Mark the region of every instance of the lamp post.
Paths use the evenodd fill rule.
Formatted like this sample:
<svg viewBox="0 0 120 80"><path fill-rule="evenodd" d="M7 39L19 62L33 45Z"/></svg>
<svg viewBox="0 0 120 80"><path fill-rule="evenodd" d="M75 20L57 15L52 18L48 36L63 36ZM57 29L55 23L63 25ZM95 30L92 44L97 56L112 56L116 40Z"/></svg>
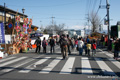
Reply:
<svg viewBox="0 0 120 80"><path fill-rule="evenodd" d="M25 9L24 8L22 9L23 15L23 24L24 22L24 15ZM22 30L23 32L23 28L22 26Z"/></svg>
<svg viewBox="0 0 120 80"><path fill-rule="evenodd" d="M23 8L22 10L23 14L23 18L24 16L25 9Z"/></svg>

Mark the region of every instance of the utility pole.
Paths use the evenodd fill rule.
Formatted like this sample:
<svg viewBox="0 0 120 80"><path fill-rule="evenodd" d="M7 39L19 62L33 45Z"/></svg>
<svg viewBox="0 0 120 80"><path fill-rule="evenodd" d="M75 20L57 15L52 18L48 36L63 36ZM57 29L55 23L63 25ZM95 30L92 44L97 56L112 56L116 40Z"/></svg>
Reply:
<svg viewBox="0 0 120 80"><path fill-rule="evenodd" d="M85 15L87 15L87 23L88 29L86 26L87 33L89 36L90 28L89 24L90 18L89 17L89 13Z"/></svg>
<svg viewBox="0 0 120 80"><path fill-rule="evenodd" d="M108 41L110 37L109 33L110 31L109 30L110 24L109 13L110 3L109 5L108 0L106 0L106 5L107 11L107 15L108 27Z"/></svg>
<svg viewBox="0 0 120 80"><path fill-rule="evenodd" d="M6 30L5 26L6 28L6 15L5 6L5 2L4 5L4 33ZM6 51L6 40L5 42L5 53Z"/></svg>
<svg viewBox="0 0 120 80"><path fill-rule="evenodd" d="M53 24L53 18L56 18L52 16L51 19L52 17L52 26Z"/></svg>
<svg viewBox="0 0 120 80"><path fill-rule="evenodd" d="M4 5L4 28L5 30L6 22L6 15L5 6L5 2Z"/></svg>
<svg viewBox="0 0 120 80"><path fill-rule="evenodd" d="M52 27L53 25L53 18L56 18L52 16L51 19L52 17ZM52 36L54 34L53 27L52 29Z"/></svg>
<svg viewBox="0 0 120 80"><path fill-rule="evenodd" d="M109 5L108 0L106 0L106 3L107 15L108 27L108 45L109 45L110 33L109 29L110 25L109 13L110 3Z"/></svg>

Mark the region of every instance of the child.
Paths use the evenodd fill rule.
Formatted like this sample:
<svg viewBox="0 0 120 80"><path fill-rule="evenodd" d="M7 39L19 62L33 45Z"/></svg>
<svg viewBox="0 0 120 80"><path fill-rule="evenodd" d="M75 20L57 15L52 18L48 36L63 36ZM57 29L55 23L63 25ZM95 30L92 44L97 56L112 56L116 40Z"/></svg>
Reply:
<svg viewBox="0 0 120 80"><path fill-rule="evenodd" d="M87 50L88 56L90 56L91 44L89 40L87 44L86 47L87 45Z"/></svg>
<svg viewBox="0 0 120 80"><path fill-rule="evenodd" d="M96 44L95 40L93 40L92 49L92 56L95 56L96 52Z"/></svg>
<svg viewBox="0 0 120 80"><path fill-rule="evenodd" d="M87 45L86 47L87 43L84 44L85 55L87 55Z"/></svg>

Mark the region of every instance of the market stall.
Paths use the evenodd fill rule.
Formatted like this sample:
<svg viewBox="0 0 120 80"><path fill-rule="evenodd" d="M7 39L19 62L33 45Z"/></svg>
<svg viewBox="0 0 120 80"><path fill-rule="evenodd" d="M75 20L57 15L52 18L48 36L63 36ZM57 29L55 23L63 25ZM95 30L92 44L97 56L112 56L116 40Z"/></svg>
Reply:
<svg viewBox="0 0 120 80"><path fill-rule="evenodd" d="M31 31L32 19L24 18L23 21L23 25L20 25L20 16L17 15L15 18L15 26L13 30L14 34L15 32L15 37L12 37L12 42L13 40L12 44L9 44L9 46L7 45L8 48L7 49L8 54L16 54L20 52L20 51L23 52L27 52L28 50L28 48L32 48L31 43L30 45L31 41L30 38L30 34L32 30Z"/></svg>

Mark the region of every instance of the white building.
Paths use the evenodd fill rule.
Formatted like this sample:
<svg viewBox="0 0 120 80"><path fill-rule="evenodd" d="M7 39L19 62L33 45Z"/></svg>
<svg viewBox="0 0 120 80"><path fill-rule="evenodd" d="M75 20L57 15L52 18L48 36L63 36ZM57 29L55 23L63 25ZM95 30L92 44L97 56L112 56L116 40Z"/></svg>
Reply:
<svg viewBox="0 0 120 80"><path fill-rule="evenodd" d="M85 35L85 31L83 30L76 30L77 37L78 36L84 37Z"/></svg>

